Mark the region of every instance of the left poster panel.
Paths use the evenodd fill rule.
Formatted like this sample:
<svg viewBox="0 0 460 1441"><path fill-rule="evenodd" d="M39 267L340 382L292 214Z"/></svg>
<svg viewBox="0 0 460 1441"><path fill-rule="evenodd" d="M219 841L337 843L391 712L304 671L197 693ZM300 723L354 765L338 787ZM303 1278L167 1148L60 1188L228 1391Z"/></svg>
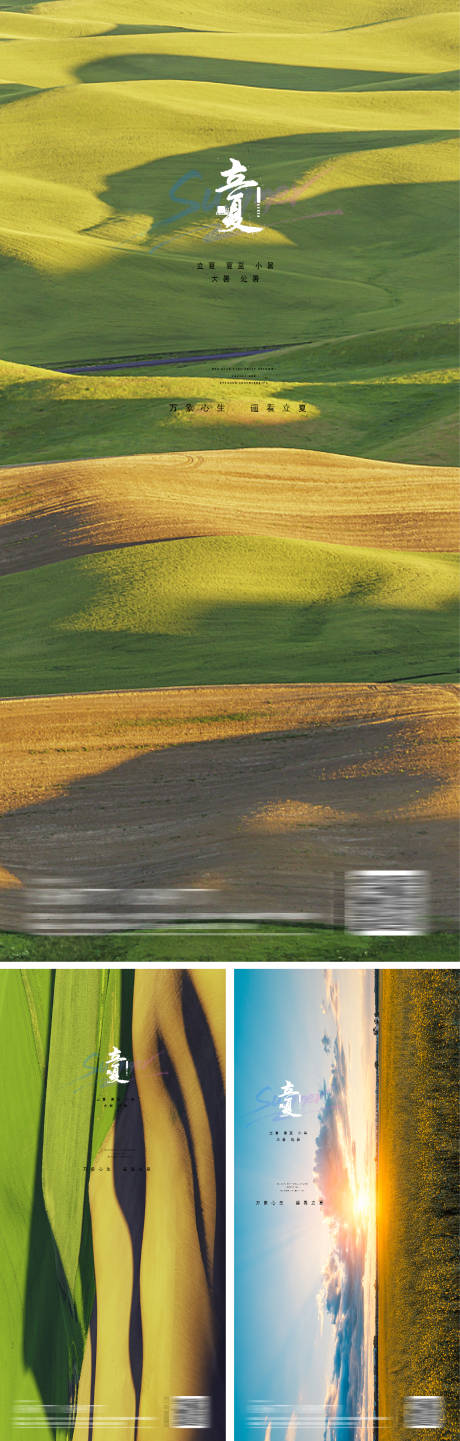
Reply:
<svg viewBox="0 0 460 1441"><path fill-rule="evenodd" d="M96 968L4 969L0 974L0 1036L4 1073L0 1183L0 1220L2 1239L2 1297L1 1438L32 1434L42 1441L92 1441L100 1435L134 1441L196 1432L223 1441L225 1419L225 969L102 969Z"/></svg>

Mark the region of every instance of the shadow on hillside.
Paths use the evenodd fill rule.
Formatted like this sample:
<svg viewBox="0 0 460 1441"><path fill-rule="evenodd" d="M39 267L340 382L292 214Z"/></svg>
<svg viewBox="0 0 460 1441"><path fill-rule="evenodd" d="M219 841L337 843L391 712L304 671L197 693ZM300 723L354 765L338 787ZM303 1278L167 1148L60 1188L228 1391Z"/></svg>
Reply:
<svg viewBox="0 0 460 1441"><path fill-rule="evenodd" d="M371 90L417 88L448 89L458 85L458 71L435 74L394 73L386 71L312 67L187 55L157 53L153 54L139 53L99 58L82 65L75 73L80 83L109 83L142 79L184 81L243 86L290 91L314 91Z"/></svg>
<svg viewBox="0 0 460 1441"><path fill-rule="evenodd" d="M297 201L263 207L261 219L271 238L221 236L207 242L203 230L215 224L215 190L230 154L223 146L159 160L108 176L99 197L107 207L107 219L81 232L78 265L73 242L65 236L59 246L59 267L27 265L17 258L3 257L3 356L40 365L76 364L90 358L190 349L191 341L198 349L284 344L403 326L443 319L449 313L453 283L448 263L449 240L457 246L456 185L444 182L360 186L353 189L334 189L334 158L363 151L382 151L450 138L454 131L398 131L375 134L348 132L273 138L247 144L239 151L249 173L268 193L303 183L305 193ZM228 257L252 269L251 261L271 259L275 268L257 283L211 282L207 258L214 259L223 273ZM303 177L323 169L328 192L313 199ZM130 215L147 217L140 241ZM93 250L85 250L85 236L102 243Z"/></svg>
<svg viewBox="0 0 460 1441"><path fill-rule="evenodd" d="M11 610L10 632L2 647L0 694L7 697L105 689L215 684L288 683L358 683L444 680L457 680L459 621L456 601L438 608L376 604L372 598L372 585L350 577L350 593L342 599L310 603L266 602L228 603L216 601L207 607L191 598L181 633L158 633L154 627L154 586L151 590L152 630L144 633L129 630L96 628L83 631L61 628L67 612L63 598L55 616L42 586L35 596L33 615L30 599ZM106 604L104 586L100 592L96 575L88 571L82 578L84 608ZM65 586L65 573L60 574L60 585ZM73 612L78 603L73 589ZM45 612L40 613L39 596ZM216 593L220 584L216 573ZM52 572L46 583L52 585Z"/></svg>
<svg viewBox="0 0 460 1441"><path fill-rule="evenodd" d="M6 82L0 85L0 106L8 104L27 98L32 95L42 93L38 87L21 84L12 84Z"/></svg>
<svg viewBox="0 0 460 1441"><path fill-rule="evenodd" d="M379 219L374 241L383 237L396 195L402 198L406 223L418 201L412 192L424 192L424 213L429 222L426 194L431 191L447 194L456 191L456 184L443 181L402 183L385 186L385 215L382 215L382 193L379 185L363 186L343 190L335 188L334 161L355 154L433 143L453 138L456 131L399 130L379 132L363 132L325 132L269 138L245 143L237 147L251 178L261 184L263 193L261 223L290 238L290 224L308 222L309 215L328 206L342 207L348 221L357 207L356 199L374 200ZM210 226L216 215L215 189L221 182L221 173L229 165L229 147L219 146L172 157L168 155L136 167L109 175L99 198L112 208L115 219L131 213L152 215L151 240L168 227L168 238L198 220ZM305 192L292 202L268 204L269 196L297 186ZM319 196L309 196L308 182L324 176L327 189ZM342 256L343 241L335 234L332 244ZM196 242L204 258L203 237L197 233ZM248 238L237 236L237 244L248 249ZM280 257L285 265L290 263L284 246ZM314 237L308 233L307 247L310 254ZM224 236L225 245L230 246L235 237ZM366 244L372 246L373 239L366 230Z"/></svg>
<svg viewBox="0 0 460 1441"><path fill-rule="evenodd" d="M173 33L212 33L205 30L188 27L180 27L169 25L118 24L116 27L108 31L104 31L105 36L121 35L148 34Z"/></svg>
<svg viewBox="0 0 460 1441"><path fill-rule="evenodd" d="M23 1365L32 1372L43 1403L55 1417L59 1406L66 1409L75 1403L84 1345L84 1336L70 1292L45 1206L42 1178L43 1145L46 1099L47 1067L44 1074L34 1190L30 1220L30 1232L23 1328ZM80 1262L83 1304L88 1324L94 1292L94 1280L89 1203L86 1194L82 1226ZM60 1428L51 1419L45 1424L55 1438ZM48 1064L52 1013L51 1000L46 1055Z"/></svg>
<svg viewBox="0 0 460 1441"><path fill-rule="evenodd" d="M37 5L42 5L43 0L3 0L1 9L7 13L11 11L20 13L32 9Z"/></svg>
<svg viewBox="0 0 460 1441"><path fill-rule="evenodd" d="M23 1347L24 1365L32 1370L44 1407L48 1407L48 1418L55 1417L60 1407L73 1409L76 1400L86 1335L91 1320L94 1341L96 1333L94 1322L95 1286L91 1225L88 1190L85 1191L79 1263L83 1325L79 1320L64 1272L44 1202L42 1172L45 1112L47 1096L46 1084L47 1066L43 1086L34 1193L30 1221L30 1235L24 1316ZM124 1053L130 1054L132 1006L134 971L121 972L122 999L119 1041ZM117 1115L114 1164L117 1172L121 1174L122 1161L118 1161L119 1136L118 1125L124 1125L123 1114ZM46 1423L54 1437L67 1427L64 1415L59 1426L49 1418ZM51 1001L46 1056L48 1065L52 1015ZM90 1164L91 1144L90 1138L88 1154L80 1159L83 1167ZM97 962L98 941L92 950L91 963ZM94 1117L95 1095L94 1091L91 1124L91 1135ZM66 959L68 963L69 948L66 942Z"/></svg>
<svg viewBox="0 0 460 1441"><path fill-rule="evenodd" d="M365 721L310 725L307 695L303 730L267 730L259 734L177 744L155 751L147 741L146 750L100 774L66 783L65 794L17 810L0 820L1 861L22 880L31 874L70 882L75 886L193 886L219 882L226 909L317 912L330 903L332 876L337 876L337 896L343 895L343 877L349 866L428 869L432 877L432 915L452 920L457 915L458 833L456 822L435 817L408 818L407 811L440 790L445 772L444 746L454 728L453 718L430 717L429 692L425 705L421 701L420 715L372 724ZM417 763L422 721L425 739L429 733L430 757ZM42 763L52 777L54 737L50 734L50 749ZM141 723L131 729L133 746L146 735ZM181 697L181 716L186 715L186 701ZM101 765L108 758L101 745Z"/></svg>
<svg viewBox="0 0 460 1441"><path fill-rule="evenodd" d="M250 528L232 507L224 519L217 517L211 502L196 509L196 495L189 511L184 500L180 519L159 519L156 512L127 514L124 507L118 508L116 503L98 505L95 485L91 499L87 503L76 493L72 499L69 492L51 501L51 489L45 487L40 509L0 525L0 577L73 558L115 550L120 551L147 544L167 543L206 536L259 534L262 526L254 519ZM412 508L397 514L395 506L370 515L363 498L361 510L350 505L349 510L328 515L305 510L294 515L290 523L282 514L283 478L281 461L280 489L266 534L274 535L273 516L279 537L405 551L457 553L455 509L431 507L426 502L427 490L420 501L413 495ZM222 483L219 450L216 454L216 486ZM248 461L248 485L251 468Z"/></svg>

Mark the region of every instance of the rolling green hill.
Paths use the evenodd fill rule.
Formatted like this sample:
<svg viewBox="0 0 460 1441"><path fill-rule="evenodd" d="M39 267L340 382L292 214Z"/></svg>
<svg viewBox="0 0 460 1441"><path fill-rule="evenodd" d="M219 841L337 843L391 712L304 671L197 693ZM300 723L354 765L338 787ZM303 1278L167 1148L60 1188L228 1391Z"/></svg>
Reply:
<svg viewBox="0 0 460 1441"><path fill-rule="evenodd" d="M212 374L205 375L206 366L194 367L196 376L166 370L120 375L65 376L30 367L0 364L0 463L5 464L177 451L234 449L240 447L283 446L435 466L457 464L458 394L456 359L456 326L451 325L383 332L375 338L377 363L366 365L364 340L305 347L272 355L212 365ZM423 350L432 349L432 368L424 371L421 362Z"/></svg>
<svg viewBox="0 0 460 1441"><path fill-rule="evenodd" d="M457 60L455 17L430 0L356 0L352 22L344 0L306 6L290 0L280 16L273 0L214 4L182 0L156 5L154 26L149 0L14 0L1 14L0 135L1 171L0 264L3 286L1 356L16 363L54 368L97 358L272 345L271 376L307 384L318 422L306 440L284 427L281 441L356 454L442 464L455 460L455 400L447 368L453 346L443 346L440 366L438 340L455 312L457 236L457 112L453 90ZM134 380L125 386L123 409L102 403L93 377L91 410L75 403L74 387L9 392L14 415L2 424L0 456L4 461L122 453L143 449L182 448L181 429L165 439L152 406L142 404ZM261 234L215 234L215 189L231 155L235 153L262 188ZM264 360L258 359L188 364L188 376L253 375L256 388ZM357 349L360 385L351 390L352 369L346 347ZM250 427L245 425L231 443L253 444ZM403 356L409 348L418 384L408 378Z"/></svg>
<svg viewBox="0 0 460 1441"><path fill-rule="evenodd" d="M453 260L457 230L455 119L450 92L430 91L428 112L425 92L309 92L187 80L130 80L50 88L2 105L0 112L3 205L0 235L5 295L2 350L6 359L54 366L104 356L179 349L291 343L449 320L452 314ZM234 150L267 192L282 187L295 198L269 204L261 235L209 236L216 214L202 208ZM246 264L246 283L235 267L226 286L222 280L228 262ZM209 259L216 263L217 285L212 282Z"/></svg>
<svg viewBox="0 0 460 1441"><path fill-rule="evenodd" d="M183 684L278 681L375 681L409 679L452 679L455 675L457 647L456 558L381 551L274 538L219 536L124 547L40 567L27 573L4 577L0 583L0 600L9 620L0 651L0 690L3 695L47 694L53 692Z"/></svg>
<svg viewBox="0 0 460 1441"><path fill-rule="evenodd" d="M222 0L218 13L212 0L158 0L155 9L155 24L151 23L152 17L150 0L4 0L3 10L15 12L12 24L12 34L18 33L18 22L23 21L19 33L36 33L28 20L29 16L39 17L39 33L62 35L64 28L76 35L93 35L103 31L112 34L151 33L184 29L188 30L231 31L236 25L238 29L254 27L257 31L272 33L279 22L279 8L273 0ZM296 33L348 30L349 8L345 0L313 0L306 13L302 0L287 0L282 13L284 31ZM403 22L423 16L428 27L433 17L443 17L443 0L389 0L356 0L353 13L356 27L365 26L369 23Z"/></svg>

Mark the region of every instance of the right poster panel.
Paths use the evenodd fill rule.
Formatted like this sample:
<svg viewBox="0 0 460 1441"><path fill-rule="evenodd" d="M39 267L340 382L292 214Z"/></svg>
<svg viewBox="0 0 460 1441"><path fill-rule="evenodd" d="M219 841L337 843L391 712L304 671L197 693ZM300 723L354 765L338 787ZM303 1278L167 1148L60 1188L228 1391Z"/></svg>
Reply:
<svg viewBox="0 0 460 1441"><path fill-rule="evenodd" d="M235 970L235 1441L324 1441L399 1441L413 1430L452 1441L458 1430L458 1223L457 1200L458 1032L458 973L453 969L283 968Z"/></svg>

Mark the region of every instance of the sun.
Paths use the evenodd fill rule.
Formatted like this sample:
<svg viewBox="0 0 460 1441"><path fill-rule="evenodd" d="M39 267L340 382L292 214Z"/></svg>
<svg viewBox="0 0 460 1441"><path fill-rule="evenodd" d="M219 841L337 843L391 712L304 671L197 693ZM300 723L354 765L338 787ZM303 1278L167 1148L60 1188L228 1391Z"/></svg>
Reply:
<svg viewBox="0 0 460 1441"><path fill-rule="evenodd" d="M355 1201L355 1211L356 1215L360 1220L364 1220L369 1215L370 1207L370 1191L368 1186L360 1185L357 1190Z"/></svg>

